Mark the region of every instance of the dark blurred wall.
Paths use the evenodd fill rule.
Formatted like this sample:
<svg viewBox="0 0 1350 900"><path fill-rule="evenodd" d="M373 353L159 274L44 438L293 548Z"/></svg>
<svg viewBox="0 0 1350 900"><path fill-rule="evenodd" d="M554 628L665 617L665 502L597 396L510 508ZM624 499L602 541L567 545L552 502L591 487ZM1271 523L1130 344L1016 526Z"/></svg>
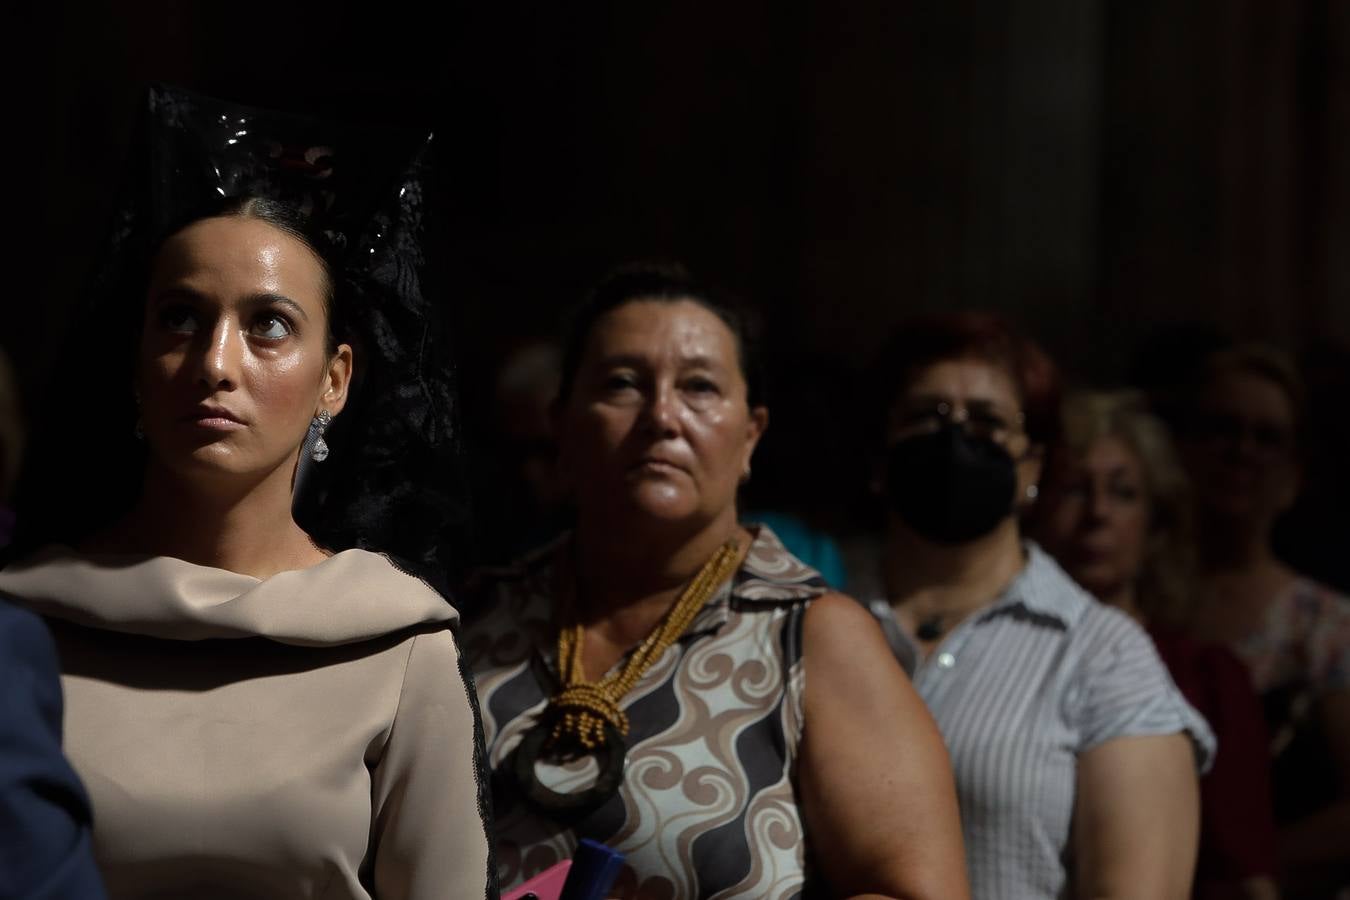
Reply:
<svg viewBox="0 0 1350 900"><path fill-rule="evenodd" d="M920 3L656 5L477 4L411 13L390 6L180 4L162 1L29 10L10 32L21 51L12 180L29 224L12 254L22 271L3 307L2 339L32 389L50 366L68 307L101 243L143 84L157 79L244 101L383 123L425 123L441 133L450 215L439 252L454 278L452 293L469 363L522 327L543 329L606 265L631 256L674 256L770 308L778 347L861 361L896 319L918 308L993 306L1023 317L1068 364L1100 379L1119 375L1136 335L1165 322L1194 318L1296 345L1316 336L1350 337L1350 5L1332 0L1109 4L1100 0Z"/></svg>

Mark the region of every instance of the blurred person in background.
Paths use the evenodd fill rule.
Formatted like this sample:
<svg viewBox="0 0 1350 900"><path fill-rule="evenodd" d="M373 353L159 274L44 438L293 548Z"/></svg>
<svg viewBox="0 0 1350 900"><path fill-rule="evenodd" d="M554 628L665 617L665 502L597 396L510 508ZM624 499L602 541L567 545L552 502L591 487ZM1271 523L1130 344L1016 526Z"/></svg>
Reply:
<svg viewBox="0 0 1350 900"><path fill-rule="evenodd" d="M837 536L848 527L854 511L848 507L856 492L850 489L866 460L864 449L852 440L857 388L856 377L840 360L826 356L795 353L771 361L770 390L774 411L773 424L757 448L753 472L742 487L743 520L768 525L793 555L821 573L828 585L843 590L847 577Z"/></svg>
<svg viewBox="0 0 1350 900"><path fill-rule="evenodd" d="M1168 669L1188 700L1204 715L1219 741L1213 767L1201 781L1201 838L1193 896L1200 898L1271 898L1276 896L1274 823L1270 792L1268 740L1260 705L1244 665L1222 645L1197 643L1184 634L1196 602L1191 497L1188 483L1165 425L1149 413L1141 395L1130 392L1101 393L1081 392L1066 399L1060 440L1052 452L1032 519L1032 534L1078 583L1101 600L1125 612L1148 629Z"/></svg>
<svg viewBox="0 0 1350 900"><path fill-rule="evenodd" d="M1306 389L1304 441L1300 459L1303 468L1302 489L1294 507L1277 521L1273 539L1275 555L1297 570L1345 595L1350 593L1350 554L1344 551L1350 544L1350 517L1344 514L1350 507L1350 467L1344 463L1350 456L1350 417L1342 411L1350 391L1350 343L1325 338L1315 342L1299 355L1298 362Z"/></svg>
<svg viewBox="0 0 1350 900"><path fill-rule="evenodd" d="M1182 697L1142 628L1127 616L1092 599L1020 530L1019 514L1036 498L1045 451L1057 438L1059 415L1058 375L1049 357L1000 318L983 312L925 316L901 326L884 347L872 374L877 439L886 454L876 480L889 505L885 532L879 543L857 548L850 567L857 593L879 619L937 721L953 760L973 894L978 897L1058 898L1062 896L1176 898L1189 897L1196 856L1199 810L1197 770L1207 766L1215 744L1206 723Z"/></svg>
<svg viewBox="0 0 1350 900"><path fill-rule="evenodd" d="M562 350L551 340L530 338L511 349L497 367L492 388L491 432L493 437L493 460L485 461L490 472L479 492L478 519L489 530L487 551L490 561L509 561L559 535L571 524L571 507L557 471L557 441L552 413L561 378Z"/></svg>
<svg viewBox="0 0 1350 900"><path fill-rule="evenodd" d="M1274 757L1274 789L1282 874L1289 896L1323 896L1330 885L1350 883L1350 599L1286 566L1272 551L1272 532L1280 515L1292 506L1301 489L1305 391L1292 363L1277 351L1260 345L1243 345L1216 352L1205 361L1178 426L1182 456L1194 484L1200 585L1190 631L1198 638L1225 643L1243 659L1264 702Z"/></svg>

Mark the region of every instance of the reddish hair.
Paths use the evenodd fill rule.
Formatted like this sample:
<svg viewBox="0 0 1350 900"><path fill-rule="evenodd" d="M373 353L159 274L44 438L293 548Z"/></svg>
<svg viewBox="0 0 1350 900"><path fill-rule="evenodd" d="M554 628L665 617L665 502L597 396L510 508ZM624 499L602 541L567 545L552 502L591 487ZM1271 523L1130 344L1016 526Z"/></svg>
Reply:
<svg viewBox="0 0 1350 900"><path fill-rule="evenodd" d="M998 366L1009 375L1017 392L1025 419L1024 428L1033 444L1052 446L1059 436L1061 383L1058 367L1035 342L1023 335L1001 316L986 312L956 312L922 315L909 320L892 333L877 359L872 384L880 394L873 408L879 415L883 428L895 399L924 370L943 361L973 360Z"/></svg>

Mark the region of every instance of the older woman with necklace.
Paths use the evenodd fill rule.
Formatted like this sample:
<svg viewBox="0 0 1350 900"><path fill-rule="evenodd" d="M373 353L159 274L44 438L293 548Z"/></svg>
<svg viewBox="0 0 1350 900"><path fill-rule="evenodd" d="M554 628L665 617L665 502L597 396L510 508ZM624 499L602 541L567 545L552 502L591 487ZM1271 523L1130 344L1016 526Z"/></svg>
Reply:
<svg viewBox="0 0 1350 900"><path fill-rule="evenodd" d="M620 896L790 898L827 891L839 896L965 897L967 893L953 784L937 731L867 613L790 555L768 529L738 525L735 496L767 421L753 361L753 341L738 310L673 268L621 270L600 286L579 316L568 347L557 408L562 470L572 481L577 513L575 531L488 581L484 616L467 631L466 652L476 676L492 768L499 868L504 885L515 885L570 854L579 838L600 839L628 856L616 889Z"/></svg>

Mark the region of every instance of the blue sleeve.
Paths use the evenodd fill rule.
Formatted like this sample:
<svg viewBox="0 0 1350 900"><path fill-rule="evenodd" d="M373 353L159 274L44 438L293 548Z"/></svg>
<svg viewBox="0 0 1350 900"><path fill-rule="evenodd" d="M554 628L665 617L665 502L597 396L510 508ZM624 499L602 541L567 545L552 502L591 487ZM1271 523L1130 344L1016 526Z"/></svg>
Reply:
<svg viewBox="0 0 1350 900"><path fill-rule="evenodd" d="M55 647L41 619L0 599L0 898L42 898L46 900L96 900L105 896L92 854L90 804L80 781L61 751L62 698Z"/></svg>

